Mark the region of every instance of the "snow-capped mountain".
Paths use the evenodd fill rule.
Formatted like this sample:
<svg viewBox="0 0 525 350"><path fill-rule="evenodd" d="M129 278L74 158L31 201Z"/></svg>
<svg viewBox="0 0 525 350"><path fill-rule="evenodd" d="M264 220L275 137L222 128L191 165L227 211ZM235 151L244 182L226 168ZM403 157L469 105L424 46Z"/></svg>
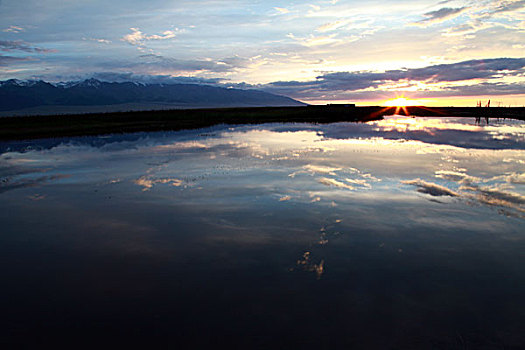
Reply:
<svg viewBox="0 0 525 350"><path fill-rule="evenodd" d="M112 83L91 79L82 81L58 83L53 84L39 80L32 80L24 81L11 79L6 81L0 81L0 111L8 111L41 106L100 106L124 104L161 104L188 107L223 107L246 106L299 106L304 104L290 98L256 90L245 90L193 84L144 84L133 82Z"/></svg>

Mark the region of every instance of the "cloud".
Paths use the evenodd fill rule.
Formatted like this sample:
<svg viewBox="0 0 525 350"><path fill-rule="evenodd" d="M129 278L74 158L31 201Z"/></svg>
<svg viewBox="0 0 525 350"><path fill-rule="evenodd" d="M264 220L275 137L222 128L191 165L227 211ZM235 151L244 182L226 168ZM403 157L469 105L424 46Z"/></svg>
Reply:
<svg viewBox="0 0 525 350"><path fill-rule="evenodd" d="M519 95L524 93L525 89L525 83L480 83L472 85L463 85L446 87L439 91L433 92L431 91L427 93L437 97L458 96L479 96L502 95Z"/></svg>
<svg viewBox="0 0 525 350"><path fill-rule="evenodd" d="M27 61L31 61L34 60L28 57L20 57L10 56L0 55L0 66L6 66L10 64L11 63L23 62Z"/></svg>
<svg viewBox="0 0 525 350"><path fill-rule="evenodd" d="M22 51L32 53L45 53L56 52L56 50L46 49L41 48L32 46L25 42L17 40L18 41L8 41L0 40L0 51L8 52L15 51Z"/></svg>
<svg viewBox="0 0 525 350"><path fill-rule="evenodd" d="M341 42L341 39L336 38L338 34L320 35L318 36L310 34L310 35L303 37L298 37L291 33L288 33L287 37L294 40L301 45L307 47L311 47L329 45L339 43Z"/></svg>
<svg viewBox="0 0 525 350"><path fill-rule="evenodd" d="M338 21L327 23L320 26L316 28L316 31L321 32L326 32L336 30L344 26L349 24L351 22L348 20L338 20Z"/></svg>
<svg viewBox="0 0 525 350"><path fill-rule="evenodd" d="M174 30L168 30L164 31L161 35L156 34L152 35L147 35L142 32L139 28L129 28L133 32L124 36L121 40L127 42L132 45L139 46L143 46L145 41L158 40L165 40L175 38L178 29Z"/></svg>
<svg viewBox="0 0 525 350"><path fill-rule="evenodd" d="M462 7L460 8L442 8L438 10L429 12L424 14L425 19L419 21L411 24L421 26L426 26L445 21L453 18L458 16L468 8L466 7Z"/></svg>
<svg viewBox="0 0 525 350"><path fill-rule="evenodd" d="M500 79L505 76L516 77L525 74L525 58L497 58L482 60L471 60L448 64L433 65L421 68L409 68L379 72L362 71L326 73L317 77L312 81L277 81L258 87L267 91L286 95L297 98L312 98L342 96L356 98L363 96L374 97L374 93L382 94L381 88L382 84L404 82L408 85L412 82L422 82L427 84L444 83L454 83L449 86L441 85L438 91L426 90L418 93L422 95L443 96L468 96L494 94L523 94L525 84L521 82L508 83L496 82L489 82L490 79ZM481 83L477 80L487 80ZM457 83L464 81L462 85Z"/></svg>
<svg viewBox="0 0 525 350"><path fill-rule="evenodd" d="M144 77L147 75L166 77L191 74L207 73L211 72L216 73L225 73L234 71L238 69L246 67L252 64L252 59L236 56L217 59L206 58L202 59L181 59L155 54L145 54L132 58L109 60L99 63L95 70L99 71L120 73L125 72L133 72L138 76ZM224 79L216 78L209 81L216 82Z"/></svg>
<svg viewBox="0 0 525 350"><path fill-rule="evenodd" d="M7 28L2 30L4 32L13 33L17 33L24 32L25 30L25 29L19 26L15 26L13 25Z"/></svg>
<svg viewBox="0 0 525 350"><path fill-rule="evenodd" d="M274 7L274 11L275 9L278 13L279 14L287 14L291 11L285 8L278 7Z"/></svg>
<svg viewBox="0 0 525 350"><path fill-rule="evenodd" d="M509 31L523 31L523 21L519 13L513 14L525 6L525 0L511 0L509 1L492 1L476 3L470 8L469 19L460 24L450 28L446 28L443 32L443 36L464 36L467 38L473 38L475 33L487 29L497 27L504 28Z"/></svg>
<svg viewBox="0 0 525 350"><path fill-rule="evenodd" d="M135 63L131 63L131 66L147 68L147 67L155 69L174 71L185 71L192 72L201 71L224 72L232 71L237 68L246 67L249 63L249 59L245 59L237 56L224 58L219 60L205 59L185 60L153 54L146 54L139 56L141 62Z"/></svg>
<svg viewBox="0 0 525 350"><path fill-rule="evenodd" d="M419 179L413 179L415 180L401 181L404 185L405 184L416 186L418 192L428 194L432 196L445 196L458 197L461 195L445 187L434 183L427 182L423 180Z"/></svg>
<svg viewBox="0 0 525 350"><path fill-rule="evenodd" d="M515 11L525 7L525 0L509 0L505 1L498 1L496 5L492 11L489 13L493 14L505 12Z"/></svg>
<svg viewBox="0 0 525 350"><path fill-rule="evenodd" d="M464 23L457 26L448 28L443 31L442 36L456 36L467 35L475 33L481 30L487 29L493 27L494 25L493 23L489 23L485 21L479 20L474 20L467 23Z"/></svg>
<svg viewBox="0 0 525 350"><path fill-rule="evenodd" d="M88 41L92 41L104 44L110 44L111 42L110 40L97 38L83 38L83 40Z"/></svg>
<svg viewBox="0 0 525 350"><path fill-rule="evenodd" d="M112 82L132 82L154 84L198 84L217 85L224 81L224 79L216 78L183 77L167 75L143 75L130 72L116 73L118 72L97 72L81 78L84 79L91 77L101 81Z"/></svg>

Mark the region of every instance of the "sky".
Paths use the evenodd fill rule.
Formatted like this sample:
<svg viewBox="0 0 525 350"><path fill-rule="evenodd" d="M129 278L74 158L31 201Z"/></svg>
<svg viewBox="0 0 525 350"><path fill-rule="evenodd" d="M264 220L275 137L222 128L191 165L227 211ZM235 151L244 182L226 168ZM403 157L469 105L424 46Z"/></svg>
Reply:
<svg viewBox="0 0 525 350"><path fill-rule="evenodd" d="M243 0L148 0L0 0L0 79L40 79L51 82L79 80L93 77L103 81L178 82L202 83L241 88L254 88L291 97L309 103L355 103L359 105L376 104L402 97L428 105L475 106L478 100L491 101L491 106L525 106L525 0L398 1L394 0L249 1Z"/></svg>

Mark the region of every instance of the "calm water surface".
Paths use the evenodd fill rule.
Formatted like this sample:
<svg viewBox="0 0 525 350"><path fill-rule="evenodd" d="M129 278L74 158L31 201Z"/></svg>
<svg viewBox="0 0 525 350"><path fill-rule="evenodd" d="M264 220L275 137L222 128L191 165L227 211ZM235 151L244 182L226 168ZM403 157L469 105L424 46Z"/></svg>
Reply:
<svg viewBox="0 0 525 350"><path fill-rule="evenodd" d="M0 343L19 348L48 344L94 347L165 344L170 348L209 348L227 344L230 348L299 349L525 349L525 122L506 120L478 126L473 120L456 118L409 118L396 116L365 124L275 124L237 127L221 126L203 130L6 143L0 144L0 311Z"/></svg>

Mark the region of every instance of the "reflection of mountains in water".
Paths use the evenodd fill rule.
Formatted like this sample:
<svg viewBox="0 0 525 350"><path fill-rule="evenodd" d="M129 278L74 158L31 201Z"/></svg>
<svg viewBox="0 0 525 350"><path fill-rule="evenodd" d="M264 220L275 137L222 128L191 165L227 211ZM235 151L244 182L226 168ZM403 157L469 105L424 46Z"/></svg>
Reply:
<svg viewBox="0 0 525 350"><path fill-rule="evenodd" d="M524 134L510 132L504 133L503 127L520 126L524 122L513 120L502 120L494 119L490 125L490 130L481 126L472 131L450 128L426 128L411 130L402 130L383 128L379 127L375 122L367 123L348 122L328 124L294 123L235 126L237 130L260 128L280 132L312 131L320 134L327 139L382 138L392 140L413 140L431 144L447 145L465 148L488 149L525 149ZM220 137L220 132L226 132L232 126L224 125L219 125L208 128L176 131L144 132L98 136L88 136L53 138L36 140L14 141L0 142L0 153L11 152L25 152L37 149L50 149L63 144L85 145L96 148L100 148L113 145L112 149L120 147L124 148L149 143L168 143L175 137L179 140L192 140L202 137ZM477 119L467 118L450 118L442 122L443 127L447 127L447 121L452 121L456 124L473 125L479 125ZM497 129L502 128L501 134L497 134Z"/></svg>
<svg viewBox="0 0 525 350"><path fill-rule="evenodd" d="M228 126L219 126L206 129L160 132L144 132L91 136L66 137L31 140L14 141L0 142L0 153L13 152L20 152L24 153L34 150L44 150L51 149L60 145L72 144L73 145L87 146L95 148L102 148L109 145L124 149L129 146L138 146L152 141L160 143L164 141L167 142L173 137L177 137L177 141L194 139L199 136L206 136L213 135L215 131L227 130Z"/></svg>

